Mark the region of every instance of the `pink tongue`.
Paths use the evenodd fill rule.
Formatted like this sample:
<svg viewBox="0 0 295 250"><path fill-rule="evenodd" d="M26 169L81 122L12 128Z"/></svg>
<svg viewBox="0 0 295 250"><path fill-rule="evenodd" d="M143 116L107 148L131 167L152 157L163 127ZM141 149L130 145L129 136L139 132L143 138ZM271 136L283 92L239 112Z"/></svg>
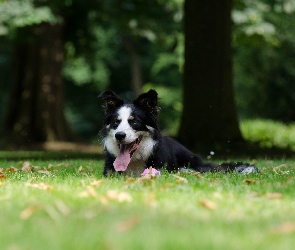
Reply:
<svg viewBox="0 0 295 250"><path fill-rule="evenodd" d="M114 167L116 171L125 171L127 169L128 165L129 164L131 159L130 157L130 153L127 146L123 145L121 145L120 152L118 156L115 160L113 164Z"/></svg>

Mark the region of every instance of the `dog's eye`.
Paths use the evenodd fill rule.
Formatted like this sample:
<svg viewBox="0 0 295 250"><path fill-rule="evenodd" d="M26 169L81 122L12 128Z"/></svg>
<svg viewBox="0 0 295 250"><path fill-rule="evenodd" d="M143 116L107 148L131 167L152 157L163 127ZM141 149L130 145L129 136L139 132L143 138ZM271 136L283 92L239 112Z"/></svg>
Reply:
<svg viewBox="0 0 295 250"><path fill-rule="evenodd" d="M120 121L119 119L115 119L114 122L115 125L117 125L121 122Z"/></svg>
<svg viewBox="0 0 295 250"><path fill-rule="evenodd" d="M129 123L133 125L139 124L139 121L134 119L130 120L129 119Z"/></svg>

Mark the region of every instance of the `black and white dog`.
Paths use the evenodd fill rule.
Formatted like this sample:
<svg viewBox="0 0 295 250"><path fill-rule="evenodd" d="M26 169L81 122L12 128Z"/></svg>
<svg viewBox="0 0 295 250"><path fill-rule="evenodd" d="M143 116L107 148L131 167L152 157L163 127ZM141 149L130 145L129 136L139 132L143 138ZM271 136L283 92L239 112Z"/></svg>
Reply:
<svg viewBox="0 0 295 250"><path fill-rule="evenodd" d="M105 124L101 132L106 153L106 157L104 169L104 175L107 176L116 171L127 175L138 176L143 172L145 168L152 167L158 170L165 169L168 171L175 171L185 168L200 172L219 171L226 172L231 171L235 171L243 173L252 173L258 171L256 167L241 163L224 163L220 165L208 163L204 163L199 156L193 153L172 138L162 135L158 128L157 117L160 109L158 106L158 94L154 89L142 94L130 104L126 103L121 99L112 91L108 90L100 94L99 98L105 102Z"/></svg>

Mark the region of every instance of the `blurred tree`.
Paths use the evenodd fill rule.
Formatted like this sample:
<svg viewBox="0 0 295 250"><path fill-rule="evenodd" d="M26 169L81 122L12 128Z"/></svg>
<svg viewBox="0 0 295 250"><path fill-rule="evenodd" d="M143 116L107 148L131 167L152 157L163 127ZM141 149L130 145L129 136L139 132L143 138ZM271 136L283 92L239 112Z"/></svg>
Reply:
<svg viewBox="0 0 295 250"><path fill-rule="evenodd" d="M58 141L72 140L73 136L68 127L63 110L64 104L63 79L61 73L63 61L64 35L64 25L60 17L55 17L49 7L33 5L32 1L6 1L1 3L1 12L2 16L6 14L7 27L18 28L13 30L14 38L16 42L14 55L15 55L13 75L13 81L11 86L10 97L7 114L4 124L3 132L5 141L9 143L22 144L33 142Z"/></svg>
<svg viewBox="0 0 295 250"><path fill-rule="evenodd" d="M173 22L166 22L173 19L175 10L171 7L174 1L161 1L155 0L144 3L140 0L110 1L92 1L86 2L81 0L69 1L59 1L27 0L20 2L16 0L0 2L0 34L6 34L16 42L14 77L12 86L7 116L4 123L4 134L7 140L17 143L38 142L62 140L72 140L73 136L67 124L64 113L63 73L68 81L73 81L78 84L96 84L98 90L106 88L110 77L108 63L114 62L113 56L117 50L116 46L125 48L130 60L130 71L132 87L135 92L139 92L143 83L143 75L141 67L141 55L146 53L147 48L146 44L150 44L155 40L161 40L161 36L171 29ZM65 68L61 67L65 61ZM164 25L158 25L159 21ZM122 78L117 85L121 84Z"/></svg>
<svg viewBox="0 0 295 250"><path fill-rule="evenodd" d="M1 37L0 70L0 114L4 114L4 109L7 105L7 91L11 68L11 56L15 55L15 62L29 63L40 54L40 42L45 33L35 35L37 30L49 31L46 25L59 26L63 31L60 40L64 43L62 71L56 66L61 75L62 84L66 85L66 101L65 114L73 130L84 136L95 136L100 127L99 104L96 99L97 92L110 87L127 99L133 99L133 91L139 92L143 83L143 91L154 87L162 98L160 104L162 108L160 123L165 132L175 135L178 129L179 119L182 109L182 84L184 37L182 32L183 0L114 0L110 1L58 0L8 0L0 2L0 32ZM233 36L234 80L236 90L235 94L240 117L262 117L294 122L295 87L294 33L289 31L293 28L295 19L294 10L295 5L293 0L260 0L256 1L242 0L234 0L233 19L234 23ZM232 90L225 90L222 79L229 77L219 75L231 62L224 58L218 66L213 66L213 59L219 60L223 50L209 50L216 45L222 46L221 29L217 29L215 38L208 42L206 37L214 36L215 29L210 28L213 23L223 28L224 23L217 21L223 11L215 13L214 8L208 10L208 20L211 12L215 14L208 22L201 14L192 18L205 19L191 25L192 30L185 37L195 36L194 32L199 31L201 23L205 32L200 31L205 40L192 38L204 51L190 52L202 60L195 60L189 57L190 47L186 51L186 60L194 68L185 70L187 79L203 72L212 77L208 85L203 84L205 78L191 79L194 86L185 87L185 116L190 115L191 99L187 92L200 91L192 96L202 110L194 109L198 119L190 122L187 134L181 133L186 139L191 137L190 131L195 131L203 126L204 140L214 142L210 134L227 135L217 131L222 128L211 128L231 119L221 109L226 107L225 100L233 101L227 96ZM16 119L18 113L24 112L11 109L7 123L10 130L14 127L19 128L21 119ZM11 99L10 106L18 107L21 111L28 104L18 105L14 100L22 102L23 96L19 94ZM34 79L43 79L36 73L41 71L41 64L35 63ZM15 73L20 70L14 67L14 77L23 83L28 81ZM23 57L17 59L22 47L28 49L31 44L30 53L22 51ZM40 61L52 62L52 60L40 55ZM219 76L220 87L213 84ZM38 83L32 87L35 94L37 89ZM209 109L208 104L214 104L215 109ZM225 115L223 120L219 119L220 112ZM221 108L216 110L215 100ZM8 120L19 121L14 125ZM43 130L38 137L44 138ZM210 56L210 64L205 63ZM28 76L29 71L22 70ZM2 42L4 38L10 43ZM30 60L24 59L25 54ZM202 141L196 141L197 146ZM196 100L198 94L202 95ZM17 140L20 135L16 133Z"/></svg>
<svg viewBox="0 0 295 250"><path fill-rule="evenodd" d="M13 46L12 46L2 37L0 37L0 91L0 132L2 127L2 126L7 107L8 97L8 89L9 87L7 83L8 83L11 78L12 72L12 58Z"/></svg>
<svg viewBox="0 0 295 250"><path fill-rule="evenodd" d="M142 87L149 79L146 65L151 65L156 53L155 47L163 46L170 37L175 37L175 31L181 30L180 20L175 21L175 16L179 14L180 10L181 0L153 0L145 2L141 0L116 0L112 1L104 1L100 9L93 9L89 14L89 21L87 24L87 29L80 32L80 38L76 42L88 40L87 34L92 34L92 38L96 38L96 43L103 45L101 46L94 45L94 40L90 43L82 46L82 44L74 44L74 48L78 48L73 59L73 63L78 57L86 65L91 65L87 72L97 69L93 63L103 57L106 59L104 64L109 66L100 71L102 75L104 71L108 72L109 81L111 80L111 87L118 91L125 91L131 89L137 95L142 91ZM65 70L68 76L74 75L73 70ZM77 66L77 70L82 69L80 62ZM89 76L86 82L90 82L92 80ZM100 85L100 89L108 84ZM117 75L109 73L116 71ZM74 18L73 22L76 22L76 15ZM106 44L101 44L104 39ZM82 47L84 51L79 53ZM88 53L90 49L93 53ZM104 51L108 52L107 56ZM94 61L92 57L96 57ZM125 82L129 82L127 86Z"/></svg>
<svg viewBox="0 0 295 250"><path fill-rule="evenodd" d="M295 46L294 41L295 37L294 32L289 32L294 29L295 15L295 4L293 0L272 1L268 0L252 1L243 0L235 9L233 13L233 19L235 23L234 36L234 78L236 89L236 97L240 118L255 118L260 117L288 122L295 122L295 59Z"/></svg>
<svg viewBox="0 0 295 250"><path fill-rule="evenodd" d="M238 124L234 102L234 98L232 81L231 36L231 16L232 0L219 1L211 0L207 1L191 0L185 0L184 10L185 56L183 90L183 111L179 135L180 140L186 145L191 148L200 148L204 147L213 149L220 145L232 144L243 141Z"/></svg>
<svg viewBox="0 0 295 250"><path fill-rule="evenodd" d="M33 25L26 28L26 42L16 45L15 55L14 76L11 90L7 116L4 125L4 134L6 138L15 143L53 141L63 141L72 140L73 138L66 121L64 114L64 92L63 79L61 73L63 60L64 34L64 26L61 24L52 25L47 23L43 23L38 25Z"/></svg>

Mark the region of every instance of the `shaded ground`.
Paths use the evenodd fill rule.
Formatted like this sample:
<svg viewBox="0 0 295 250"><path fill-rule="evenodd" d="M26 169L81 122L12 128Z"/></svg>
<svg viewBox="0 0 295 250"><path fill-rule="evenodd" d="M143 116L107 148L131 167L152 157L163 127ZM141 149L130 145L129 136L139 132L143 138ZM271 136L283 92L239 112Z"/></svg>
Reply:
<svg viewBox="0 0 295 250"><path fill-rule="evenodd" d="M45 159L52 159L79 158L84 159L88 158L95 159L103 159L103 154L104 154L102 146L98 143L92 144L81 143L65 142L47 142L49 143L35 144L31 144L26 146L0 147L0 159L15 160L22 160L26 158ZM199 153L205 161L211 161L215 159L228 159L235 158L241 160L247 160L256 158L273 159L291 158L295 156L295 152L287 149L273 148L262 148L254 144L245 144L244 146L228 149L221 148L213 150L208 149L204 149Z"/></svg>
<svg viewBox="0 0 295 250"><path fill-rule="evenodd" d="M27 158L44 159L49 159L82 158L80 159L86 158L103 159L103 151L102 147L98 144L86 144L82 143L62 142L53 142L55 143L32 144L27 147L22 146L20 147L1 148L0 155L0 159L15 160L23 160Z"/></svg>

